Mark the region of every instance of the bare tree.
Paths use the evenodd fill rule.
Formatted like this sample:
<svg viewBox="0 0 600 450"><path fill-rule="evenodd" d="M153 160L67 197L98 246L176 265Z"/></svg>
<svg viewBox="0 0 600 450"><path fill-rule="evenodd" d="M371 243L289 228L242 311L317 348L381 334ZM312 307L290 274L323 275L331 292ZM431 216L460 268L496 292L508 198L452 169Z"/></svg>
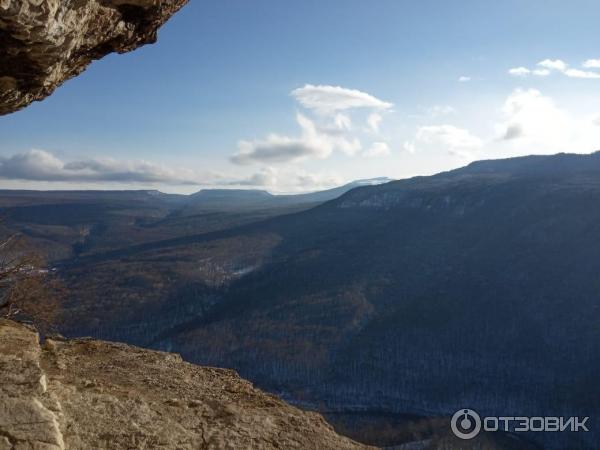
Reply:
<svg viewBox="0 0 600 450"><path fill-rule="evenodd" d="M43 258L36 252L28 248L24 238L18 234L12 234L0 241L0 316L10 319L28 320L32 322L42 330L52 330L56 324L60 302L63 293L63 289L59 282L45 266Z"/></svg>

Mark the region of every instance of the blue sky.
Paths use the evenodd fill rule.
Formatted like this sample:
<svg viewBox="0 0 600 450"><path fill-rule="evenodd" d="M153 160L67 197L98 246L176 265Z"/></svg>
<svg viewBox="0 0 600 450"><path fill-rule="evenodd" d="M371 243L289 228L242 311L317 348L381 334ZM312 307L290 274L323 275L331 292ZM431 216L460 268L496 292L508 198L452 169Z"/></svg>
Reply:
<svg viewBox="0 0 600 450"><path fill-rule="evenodd" d="M592 1L468 1L330 0L293 2L224 0L210 2L193 0L160 30L158 43L124 55L111 55L92 64L81 76L64 84L49 98L15 114L0 117L0 186L14 188L156 188L170 192L191 192L203 187L245 187L290 192L320 189L354 179L381 176L396 178L439 172L479 159L564 151L586 153L600 148L600 53L597 26L600 4Z"/></svg>

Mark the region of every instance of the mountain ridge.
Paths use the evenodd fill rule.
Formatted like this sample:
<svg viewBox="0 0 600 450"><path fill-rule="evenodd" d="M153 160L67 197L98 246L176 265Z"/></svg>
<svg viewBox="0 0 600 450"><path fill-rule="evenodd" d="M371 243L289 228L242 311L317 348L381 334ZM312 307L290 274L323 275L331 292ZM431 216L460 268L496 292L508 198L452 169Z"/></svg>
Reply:
<svg viewBox="0 0 600 450"><path fill-rule="evenodd" d="M593 416L600 399L590 397L593 366L588 356L598 354L590 345L598 336L597 321L600 317L594 294L598 286L593 275L600 267L593 255L600 250L600 173L599 154L589 155L563 155L481 163L430 177L421 177L357 189L309 210L269 219L250 226L254 233L272 233L280 238L264 266L231 284L221 299L203 315L162 334L152 345L177 349L193 360L233 367L265 388L338 407L388 408L390 412L428 411L447 414L467 403L489 414L539 414L539 410L561 415L578 413ZM580 437L560 435L555 443L538 436L548 448L562 448ZM572 388L555 392L556 383L569 383ZM524 387L535 381L537 394ZM508 372L499 385L498 371Z"/></svg>

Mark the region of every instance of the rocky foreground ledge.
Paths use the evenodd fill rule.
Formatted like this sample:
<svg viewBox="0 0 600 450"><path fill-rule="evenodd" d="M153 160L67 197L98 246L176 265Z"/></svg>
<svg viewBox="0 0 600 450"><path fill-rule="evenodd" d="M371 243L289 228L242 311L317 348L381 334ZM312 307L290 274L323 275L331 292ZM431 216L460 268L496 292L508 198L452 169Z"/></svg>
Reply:
<svg viewBox="0 0 600 450"><path fill-rule="evenodd" d="M36 331L24 325L0 319L0 450L117 449L353 449L368 448L336 434L328 423L318 414L302 411L258 390L231 370L202 367L184 362L179 355L147 350L120 344L91 340L47 340L41 345Z"/></svg>
<svg viewBox="0 0 600 450"><path fill-rule="evenodd" d="M54 0L0 0L0 115L11 113L51 94L64 81L81 73L90 62L113 52L128 52L142 45L156 41L157 29L189 0L80 0L76 1Z"/></svg>

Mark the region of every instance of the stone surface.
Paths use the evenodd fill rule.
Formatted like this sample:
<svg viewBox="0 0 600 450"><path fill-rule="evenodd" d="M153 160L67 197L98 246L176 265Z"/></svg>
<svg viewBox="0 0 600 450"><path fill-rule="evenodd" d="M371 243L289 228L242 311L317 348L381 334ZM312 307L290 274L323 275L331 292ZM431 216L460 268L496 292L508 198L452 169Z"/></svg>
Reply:
<svg viewBox="0 0 600 450"><path fill-rule="evenodd" d="M0 449L32 449L57 450L65 448L63 439L56 414L46 406L54 403L47 391L46 377L40 366L42 352L38 342L37 331L6 321L0 321L0 439Z"/></svg>
<svg viewBox="0 0 600 450"><path fill-rule="evenodd" d="M362 449L367 448L335 433L329 424L318 414L302 411L258 390L231 370L202 367L184 362L178 355L147 350L120 344L90 340L47 340L41 348L36 331L14 322L0 320L0 450L9 449L147 449Z"/></svg>
<svg viewBox="0 0 600 450"><path fill-rule="evenodd" d="M0 0L0 115L13 112L49 95L64 81L81 73L91 61L98 59L112 52L125 53L145 44L155 42L158 28L189 0Z"/></svg>

